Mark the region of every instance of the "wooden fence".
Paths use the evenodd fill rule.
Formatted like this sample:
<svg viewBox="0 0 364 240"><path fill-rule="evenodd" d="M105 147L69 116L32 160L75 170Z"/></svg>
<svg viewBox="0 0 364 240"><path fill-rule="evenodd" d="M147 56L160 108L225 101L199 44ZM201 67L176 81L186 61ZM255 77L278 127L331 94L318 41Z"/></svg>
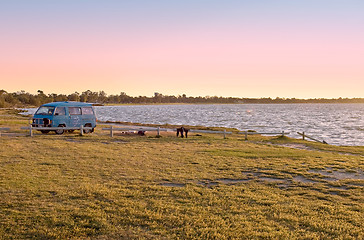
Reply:
<svg viewBox="0 0 364 240"><path fill-rule="evenodd" d="M70 130L80 130L80 134L82 137L85 132L85 130L90 131L92 130L92 127L85 127L82 125L79 127L32 127L32 125L31 125L27 127L21 127L21 129L28 130L29 130L29 136L33 136L33 132L34 130L45 131L54 131L61 130L65 131Z"/></svg>
<svg viewBox="0 0 364 240"><path fill-rule="evenodd" d="M244 134L245 138L245 140L248 140L248 135L276 135L280 136L278 135L283 136L291 134L288 132L283 132L285 131L280 132L266 133L262 132L264 133L254 132L245 131L243 132L239 132L239 134Z"/></svg>
<svg viewBox="0 0 364 240"><path fill-rule="evenodd" d="M126 131L124 132L130 131L134 131L138 132L140 131L144 132L149 131L157 132L157 136L160 136L160 132L176 132L177 130L178 129L174 129L155 127L115 127L111 125L110 127L106 128L102 128L102 130L105 130L110 132L110 136L113 137L115 131ZM227 134L232 134L232 132L229 132L225 130L223 131L202 130L191 129L190 128L189 132L198 133L204 133L219 134L223 134L223 136L225 139Z"/></svg>
<svg viewBox="0 0 364 240"><path fill-rule="evenodd" d="M9 131L10 129L11 128L6 128L2 127L1 129L0 127L0 138L2 134L2 131Z"/></svg>
<svg viewBox="0 0 364 240"><path fill-rule="evenodd" d="M149 131L157 132L157 136L160 136L160 132L176 132L177 129L164 128L156 127L132 127L128 126L122 127L115 127L112 125L106 128L102 128L102 130L106 130L110 132L110 136L113 137L115 131L134 131L138 132L140 131L144 132ZM33 131L35 130L42 131L40 130L48 131L65 130L63 131L72 130L80 130L80 136L84 135L85 131L91 131L93 127L85 127L81 125L80 127L32 127L31 125L27 127L22 127L20 129L29 130L29 136L34 136ZM245 135L245 140L248 140L248 135L277 135L283 136L288 135L291 133L282 131L283 132L254 132L245 131L237 133ZM225 130L223 131L206 130L190 129L189 132L198 133L222 134L225 140L227 134L233 134ZM327 142L323 140L319 140L308 135L304 132L297 132L301 137L302 135L303 140L309 139L318 142L322 143L327 144ZM0 138L3 131L10 131L10 128L6 127L0 127Z"/></svg>
<svg viewBox="0 0 364 240"><path fill-rule="evenodd" d="M322 143L327 144L328 144L326 141L322 140L323 141L319 140L318 140L312 137L306 135L305 132L299 133L301 132L297 132L297 134L301 135L303 138L304 141L305 139L306 138L311 139L311 140Z"/></svg>

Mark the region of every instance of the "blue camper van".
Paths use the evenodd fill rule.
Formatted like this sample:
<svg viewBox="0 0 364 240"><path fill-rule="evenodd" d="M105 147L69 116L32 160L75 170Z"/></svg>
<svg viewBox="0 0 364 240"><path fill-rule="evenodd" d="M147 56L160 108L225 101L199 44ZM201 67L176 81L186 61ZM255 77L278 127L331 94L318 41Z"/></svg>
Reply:
<svg viewBox="0 0 364 240"><path fill-rule="evenodd" d="M88 133L93 132L96 125L96 118L94 110L92 104L79 102L54 102L52 103L48 103L40 106L34 115L32 121L32 127L65 127L69 131L73 131L80 128L82 126L86 127L90 127L93 129L84 129L84 133ZM58 129L54 131L57 134L63 134L65 130L63 129ZM43 133L47 133L51 130L39 130Z"/></svg>

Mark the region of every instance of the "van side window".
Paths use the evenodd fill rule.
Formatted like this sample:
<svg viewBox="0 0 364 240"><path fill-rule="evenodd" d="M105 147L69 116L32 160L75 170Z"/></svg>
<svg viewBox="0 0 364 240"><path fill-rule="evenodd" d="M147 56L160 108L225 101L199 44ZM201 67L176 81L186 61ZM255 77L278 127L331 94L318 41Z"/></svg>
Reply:
<svg viewBox="0 0 364 240"><path fill-rule="evenodd" d="M81 115L81 108L79 107L69 107L69 111L70 115Z"/></svg>
<svg viewBox="0 0 364 240"><path fill-rule="evenodd" d="M55 111L55 115L65 115L65 107L57 107Z"/></svg>
<svg viewBox="0 0 364 240"><path fill-rule="evenodd" d="M93 111L92 107L82 107L82 115L93 115L94 114Z"/></svg>

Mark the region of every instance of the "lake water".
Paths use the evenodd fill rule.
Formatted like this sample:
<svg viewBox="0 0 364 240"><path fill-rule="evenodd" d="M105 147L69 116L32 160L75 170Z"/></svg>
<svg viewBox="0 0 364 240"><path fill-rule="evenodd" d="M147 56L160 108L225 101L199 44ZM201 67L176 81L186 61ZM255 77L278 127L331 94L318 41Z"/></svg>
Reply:
<svg viewBox="0 0 364 240"><path fill-rule="evenodd" d="M364 104L232 104L220 105L209 104L207 105L133 105L111 106L99 106L95 108L98 120L105 121L116 121L140 123L186 125L212 126L236 128L243 131L248 130L254 130L258 132L290 132L290 137L301 138L296 132L304 132L308 135L320 140L324 140L330 144L341 145L359 145L364 146Z"/></svg>

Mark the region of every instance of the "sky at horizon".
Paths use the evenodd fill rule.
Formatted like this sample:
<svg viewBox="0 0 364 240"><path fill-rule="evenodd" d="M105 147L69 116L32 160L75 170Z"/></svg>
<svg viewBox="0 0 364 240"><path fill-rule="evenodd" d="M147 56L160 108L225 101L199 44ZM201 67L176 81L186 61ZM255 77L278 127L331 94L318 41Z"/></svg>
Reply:
<svg viewBox="0 0 364 240"><path fill-rule="evenodd" d="M67 93L104 90L109 95L123 92L132 96L151 96L156 92L169 95L243 97L280 97L313 98L364 97L364 0L258 0L254 1L240 0L190 0L180 1L156 0L152 1L140 0L127 1L65 0L59 1L37 0L2 0L0 4L0 88L10 92L24 90L33 94L42 89L45 93Z"/></svg>

